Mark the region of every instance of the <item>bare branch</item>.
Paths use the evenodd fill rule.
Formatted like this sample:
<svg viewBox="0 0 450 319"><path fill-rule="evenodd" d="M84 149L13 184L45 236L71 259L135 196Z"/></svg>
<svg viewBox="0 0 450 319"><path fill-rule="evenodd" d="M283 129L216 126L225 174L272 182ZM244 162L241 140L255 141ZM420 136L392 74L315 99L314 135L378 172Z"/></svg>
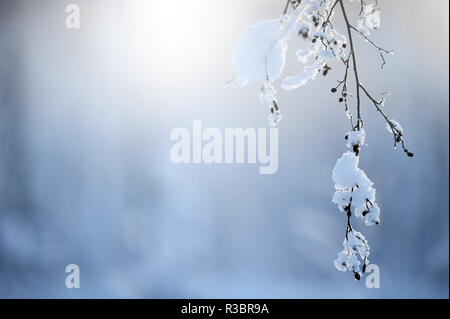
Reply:
<svg viewBox="0 0 450 319"><path fill-rule="evenodd" d="M351 27L351 25L348 19L346 11L343 2L343 0L339 0L342 11L346 25L349 39L351 53L353 65L353 69L355 78L356 86L357 111L357 121L356 128L359 130L361 127L362 120L361 119L361 115L360 92L360 85L357 67L356 60L355 52L353 42Z"/></svg>

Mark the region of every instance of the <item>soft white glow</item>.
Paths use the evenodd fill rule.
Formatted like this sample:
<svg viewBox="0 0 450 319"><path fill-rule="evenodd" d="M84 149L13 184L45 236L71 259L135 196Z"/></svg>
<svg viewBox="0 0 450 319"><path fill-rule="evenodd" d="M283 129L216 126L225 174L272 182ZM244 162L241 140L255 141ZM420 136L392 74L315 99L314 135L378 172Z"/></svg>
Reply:
<svg viewBox="0 0 450 319"><path fill-rule="evenodd" d="M214 32L220 24L224 25L226 14L220 6L221 2L208 0L182 1L176 1L160 0L156 1L140 0L134 0L125 2L125 7L128 30L129 48L134 55L132 63L141 71L150 70L161 72L161 76L169 76L175 73L181 73L196 67L205 67L211 62L214 55L220 48L220 40Z"/></svg>

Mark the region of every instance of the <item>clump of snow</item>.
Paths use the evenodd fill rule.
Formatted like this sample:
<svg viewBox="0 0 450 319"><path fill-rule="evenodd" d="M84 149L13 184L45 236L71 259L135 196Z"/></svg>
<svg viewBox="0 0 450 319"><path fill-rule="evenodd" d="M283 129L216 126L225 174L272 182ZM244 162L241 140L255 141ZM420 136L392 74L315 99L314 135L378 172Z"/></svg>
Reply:
<svg viewBox="0 0 450 319"><path fill-rule="evenodd" d="M274 127L278 124L282 117L278 111L276 111L272 113L271 112L268 118L270 125Z"/></svg>
<svg viewBox="0 0 450 319"><path fill-rule="evenodd" d="M332 177L336 191L333 197L332 201L337 204L340 211L345 212L348 205L351 205L351 209L356 216L364 219L367 225L379 224L379 219L380 211L378 207L375 203L376 190L372 187L373 185L372 181L368 178L364 171L358 167L359 161L359 157L352 152L345 152L342 156L336 163L332 173Z"/></svg>
<svg viewBox="0 0 450 319"><path fill-rule="evenodd" d="M390 121L394 126L395 129L399 131L399 132L403 134L403 129L402 127L396 120L392 119ZM393 129L392 128L389 124L390 123L386 123L386 130L388 130L388 132L393 133Z"/></svg>
<svg viewBox="0 0 450 319"><path fill-rule="evenodd" d="M260 91L259 96L260 102L268 107L270 111L270 114L268 118L269 122L271 126L276 126L281 119L281 117L277 104L277 100L275 96L276 92L275 88L273 86L270 82L265 82L261 88Z"/></svg>
<svg viewBox="0 0 450 319"><path fill-rule="evenodd" d="M366 258L366 262L370 252L370 247L369 247L365 238L360 232L355 231L351 231L348 235L348 239L344 240L343 244L345 249L353 249L358 252L358 253L362 258Z"/></svg>
<svg viewBox="0 0 450 319"><path fill-rule="evenodd" d="M359 187L370 186L373 184L362 170L358 168L359 158L353 152L349 152L344 153L341 158L337 161L332 173L332 178L335 185L336 189L344 191Z"/></svg>
<svg viewBox="0 0 450 319"><path fill-rule="evenodd" d="M365 214L363 213L364 220L366 225L368 226L377 225L380 223L380 209L376 203L372 203L374 204L369 204Z"/></svg>
<svg viewBox="0 0 450 319"><path fill-rule="evenodd" d="M370 30L372 30L379 29L381 24L380 13L380 11L378 7L377 7L373 4L369 4L364 6L363 11L360 17L357 22L357 28L359 32L365 36L369 36L370 34Z"/></svg>
<svg viewBox="0 0 450 319"><path fill-rule="evenodd" d="M261 103L266 105L270 108L274 106L274 102L276 102L276 98L275 97L276 91L272 84L269 82L264 82L263 86L261 88L258 96Z"/></svg>
<svg viewBox="0 0 450 319"><path fill-rule="evenodd" d="M346 236L343 243L344 249L339 253L337 258L334 262L335 267L340 271L351 270L354 274L356 279L360 279L366 268L369 262L368 257L370 253L370 248L364 236L352 228L350 221L352 215L363 219L367 226L380 224L380 210L375 201L376 190L372 187L373 183L359 167L359 158L355 153L355 146L364 145L365 137L364 129L349 131L346 136L347 140L347 147L353 148L353 152L349 151L345 152L339 160L338 158L332 173L332 178L335 184L336 191L333 197L332 201L337 204L340 211L347 213L348 221Z"/></svg>
<svg viewBox="0 0 450 319"><path fill-rule="evenodd" d="M303 86L310 80L315 79L318 74L323 66L324 66L325 62L318 60L317 59L316 63L305 67L303 71L298 74L294 76L290 76L283 80L281 87L287 90L292 90Z"/></svg>
<svg viewBox="0 0 450 319"><path fill-rule="evenodd" d="M334 262L335 267L340 271L341 271L345 272L347 269L354 272L359 272L360 270L360 262L357 257L354 250L342 250L338 255L338 257Z"/></svg>
<svg viewBox="0 0 450 319"><path fill-rule="evenodd" d="M282 22L279 18L272 20L265 20L247 28L241 38L237 43L235 47L232 59L237 79L233 82L237 86L242 86L246 84L250 81L258 81L262 83L272 81L276 79L280 76L285 64L287 46L286 42L281 39L282 29Z"/></svg>
<svg viewBox="0 0 450 319"><path fill-rule="evenodd" d="M353 130L347 133L347 147L352 148L356 145L364 145L365 137L365 133L364 129L361 128L360 130Z"/></svg>
<svg viewBox="0 0 450 319"><path fill-rule="evenodd" d="M317 30L313 33L313 37L317 40L310 45L308 49L302 49L297 51L297 59L305 64L311 57L315 57L314 62L304 68L301 72L296 75L287 77L283 82L281 86L287 90L292 90L304 86L309 81L315 79L318 74L323 67L335 59L340 59L344 58L345 52L344 44L346 43L346 37L341 34L329 26L324 29L322 28L316 28Z"/></svg>
<svg viewBox="0 0 450 319"><path fill-rule="evenodd" d="M275 126L281 119L276 98L276 91L272 84L274 80L280 76L285 64L287 45L286 22L282 19L262 21L246 29L243 35L236 45L233 55L233 64L235 69L236 77L232 84L234 86L244 86L250 81L259 81L262 85L259 95L260 102L268 107L270 111L269 119L270 125Z"/></svg>
<svg viewBox="0 0 450 319"><path fill-rule="evenodd" d="M337 258L334 262L335 267L340 271L344 272L348 270L356 274L360 274L361 270L361 263L367 266L369 262L368 257L370 253L370 248L364 236L359 232L353 230L349 232L343 243L344 249L339 253ZM363 273L365 269L363 266Z"/></svg>

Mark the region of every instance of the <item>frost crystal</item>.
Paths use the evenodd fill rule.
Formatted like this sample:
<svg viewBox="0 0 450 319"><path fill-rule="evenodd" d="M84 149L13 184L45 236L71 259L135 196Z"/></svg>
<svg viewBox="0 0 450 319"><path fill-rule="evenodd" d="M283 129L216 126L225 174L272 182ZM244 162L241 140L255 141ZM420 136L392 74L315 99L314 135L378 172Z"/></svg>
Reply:
<svg viewBox="0 0 450 319"><path fill-rule="evenodd" d="M393 125L396 130L400 133L403 133L403 129L401 125L395 120L391 119L390 121ZM392 128L389 124L390 123L386 123L386 129L389 133L393 133L393 129Z"/></svg>
<svg viewBox="0 0 450 319"><path fill-rule="evenodd" d="M354 231L349 232L343 243L344 249L339 253L337 258L334 262L335 267L340 271L344 272L348 270L354 272L356 279L361 279L361 270L364 274L366 267L369 263L368 257L370 253L370 248L364 236L360 232ZM362 269L360 268L361 264L363 264Z"/></svg>
<svg viewBox="0 0 450 319"><path fill-rule="evenodd" d="M364 129L360 129L358 132L358 130L354 130L350 132L346 135L347 137L347 147L351 148L353 149L355 145L361 146L359 145L364 145L365 137L365 133Z"/></svg>
<svg viewBox="0 0 450 319"><path fill-rule="evenodd" d="M365 36L369 36L370 34L370 30L373 30L381 28L380 27L381 22L380 17L380 10L376 6L372 4L369 4L364 6L361 16L358 20L357 23L357 28L359 32Z"/></svg>

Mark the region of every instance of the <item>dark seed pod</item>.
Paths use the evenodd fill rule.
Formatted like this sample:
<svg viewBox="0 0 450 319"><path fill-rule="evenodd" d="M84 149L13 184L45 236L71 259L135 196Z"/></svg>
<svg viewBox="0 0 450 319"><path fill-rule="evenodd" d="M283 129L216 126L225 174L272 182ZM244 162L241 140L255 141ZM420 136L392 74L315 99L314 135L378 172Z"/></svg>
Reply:
<svg viewBox="0 0 450 319"><path fill-rule="evenodd" d="M359 273L355 273L355 278L356 280L360 280L361 278L361 277Z"/></svg>
<svg viewBox="0 0 450 319"><path fill-rule="evenodd" d="M339 98L339 102L341 103L345 100L342 98L343 97Z"/></svg>
<svg viewBox="0 0 450 319"><path fill-rule="evenodd" d="M348 135L349 134L345 135L344 139L347 140L348 140Z"/></svg>
<svg viewBox="0 0 450 319"><path fill-rule="evenodd" d="M302 29L298 32L299 36L301 36L305 39L309 37L309 30L308 28L304 28Z"/></svg>
<svg viewBox="0 0 450 319"><path fill-rule="evenodd" d="M278 111L279 109L277 104L276 101L273 101L273 106L275 111Z"/></svg>
<svg viewBox="0 0 450 319"><path fill-rule="evenodd" d="M362 212L362 216L366 216L368 213L368 211L366 210Z"/></svg>
<svg viewBox="0 0 450 319"><path fill-rule="evenodd" d="M408 157L412 157L415 155L411 152L408 152L407 155Z"/></svg>
<svg viewBox="0 0 450 319"><path fill-rule="evenodd" d="M336 93L337 91L337 89L336 88L332 88L331 91L332 93Z"/></svg>
<svg viewBox="0 0 450 319"><path fill-rule="evenodd" d="M342 46L344 49L348 46L344 43Z"/></svg>

